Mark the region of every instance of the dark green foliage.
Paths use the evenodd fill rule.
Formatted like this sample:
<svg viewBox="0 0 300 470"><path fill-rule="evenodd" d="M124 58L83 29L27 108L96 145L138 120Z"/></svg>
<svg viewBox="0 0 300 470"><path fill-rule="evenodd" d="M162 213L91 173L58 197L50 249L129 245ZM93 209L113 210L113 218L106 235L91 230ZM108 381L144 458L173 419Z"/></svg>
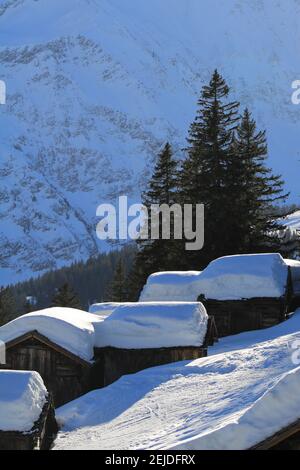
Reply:
<svg viewBox="0 0 300 470"><path fill-rule="evenodd" d="M195 120L190 126L185 158L179 171L177 161L173 156L172 147L168 142L159 155L151 178L141 201L148 209L151 204L165 205L182 204L205 204L205 244L203 249L198 251L185 251L185 241L173 240L174 221L171 216L171 240L139 240L136 247L126 246L121 250L103 254L84 263L76 263L70 267L47 273L39 278L16 286L14 290L15 297L23 309L26 295L37 297L36 309L48 307L57 288L67 282L78 292L81 303L86 310L89 304L106 300L137 300L141 289L150 274L157 271L187 269L204 269L209 262L218 257L231 254L267 251L280 251L278 239L274 234L278 228L274 220L279 213L278 205L286 198L281 177L273 174L266 164L268 154L265 131L256 130L256 124L248 110L239 116L239 103L230 99L228 86L220 74L215 71L208 85L203 87ZM161 234L161 220L158 229Z"/></svg>
<svg viewBox="0 0 300 470"><path fill-rule="evenodd" d="M255 122L252 118L250 112L246 109L234 137L231 148L232 152L228 167L229 185L226 199L229 207L228 214L228 223L230 239L228 243L229 251L233 253L272 251L281 250L278 237L274 235L279 227L275 220L273 205L279 201L285 200L287 195L283 194L283 183L280 176L272 174L271 170L266 166L267 152L266 131L257 131Z"/></svg>
<svg viewBox="0 0 300 470"><path fill-rule="evenodd" d="M12 289L9 287L5 288L0 288L0 326L4 325L5 324L14 319L17 315L17 310L14 298Z"/></svg>
<svg viewBox="0 0 300 470"><path fill-rule="evenodd" d="M27 313L33 312L35 309L35 307L30 301L26 300L24 304L23 312L26 314Z"/></svg>
<svg viewBox="0 0 300 470"><path fill-rule="evenodd" d="M113 280L109 288L106 300L110 302L127 302L128 298L126 283L126 274L123 260L121 258L117 263L116 267Z"/></svg>
<svg viewBox="0 0 300 470"><path fill-rule="evenodd" d="M145 265L141 259L141 255L136 255L133 265L131 269L127 278L126 286L127 296L128 301L133 302L138 301L140 293L142 288L145 284L148 276L150 274L148 270L145 269ZM146 262L146 255L145 260Z"/></svg>
<svg viewBox="0 0 300 470"><path fill-rule="evenodd" d="M197 204L203 203L205 207L205 244L204 249L198 252L186 253L187 265L199 269L203 267L211 260L227 253L227 248L224 243L224 231L227 227L227 208L224 200L224 196L228 190L228 164L230 156L232 139L239 120L238 111L239 103L228 101L229 88L219 73L215 71L208 86L204 86L198 104L199 108L195 120L190 126L188 139L187 158L183 163L180 182L182 203Z"/></svg>
<svg viewBox="0 0 300 470"><path fill-rule="evenodd" d="M57 291L52 301L51 306L52 307L68 307L76 309L82 309L82 307L79 299L77 295L74 291L72 287L67 283L64 283Z"/></svg>
<svg viewBox="0 0 300 470"><path fill-rule="evenodd" d="M273 214L278 218L282 217L286 217L286 216L291 214L297 211L300 211L300 206L294 203L293 204L273 205L272 210Z"/></svg>
<svg viewBox="0 0 300 470"><path fill-rule="evenodd" d="M256 130L256 125L247 109L241 119L238 113L239 103L229 101L229 88L216 70L208 86L203 87L196 119L190 126L186 159L183 163L180 181L182 203L203 203L205 207L205 245L202 251L185 253L187 267L198 269L205 267L210 261L222 256L231 254L279 250L278 239L270 235L277 227L273 220L275 215L271 210L273 203L287 198L282 192L283 183L280 177L272 174L265 164L267 156L266 132Z"/></svg>
<svg viewBox="0 0 300 470"><path fill-rule="evenodd" d="M95 302L100 302L107 299L106 294L108 288L113 278L116 266L120 258L124 259L124 264L127 272L131 267L136 250L134 246L128 245L121 249L102 254L85 262L78 262L68 267L53 271L50 271L39 277L16 285L13 288L14 295L17 302L19 315L26 313L24 308L27 296L34 296L38 303L34 306L34 310L46 308L50 306L54 297L56 290L66 282L71 285L79 297L80 302L84 309L88 309L89 305Z"/></svg>
<svg viewBox="0 0 300 470"><path fill-rule="evenodd" d="M171 224L170 233L170 239L161 239L162 231L162 221L161 216L157 227L158 232L160 235L160 239L137 240L138 250L134 266L129 276L128 285L128 289L130 300L136 300L139 292L144 284L147 276L155 271L171 270L176 268L180 259L179 252L181 248L181 243L174 239L174 217L171 212L170 220ZM148 184L147 190L142 195L142 204L147 207L149 216L148 230L150 236L151 230L151 205L156 204L160 205L165 204L169 206L178 203L178 162L174 159L172 149L168 142L159 154L157 160L152 176Z"/></svg>

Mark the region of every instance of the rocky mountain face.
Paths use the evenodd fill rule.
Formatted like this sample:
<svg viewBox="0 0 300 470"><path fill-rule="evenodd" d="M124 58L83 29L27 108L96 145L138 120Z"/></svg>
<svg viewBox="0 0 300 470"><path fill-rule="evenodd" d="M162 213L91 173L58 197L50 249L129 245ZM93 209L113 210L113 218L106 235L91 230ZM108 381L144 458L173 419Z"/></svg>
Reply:
<svg viewBox="0 0 300 470"><path fill-rule="evenodd" d="M14 282L95 254L106 247L96 238L96 207L103 202L114 202L119 195L126 194L133 201L137 201L149 175L156 155L166 139L172 143L178 155L185 142L188 126L195 114L197 97L202 86L209 78L214 68L219 68L233 89L233 96L252 109L260 125L267 128L270 146L270 163L276 171L282 173L293 196L297 198L297 174L299 170L299 129L300 107L291 103L291 82L300 78L298 63L300 40L299 18L300 0L252 0L247 3L241 0L154 0L148 2L134 0L0 0L0 79L5 81L7 88L6 104L0 107L0 284Z"/></svg>

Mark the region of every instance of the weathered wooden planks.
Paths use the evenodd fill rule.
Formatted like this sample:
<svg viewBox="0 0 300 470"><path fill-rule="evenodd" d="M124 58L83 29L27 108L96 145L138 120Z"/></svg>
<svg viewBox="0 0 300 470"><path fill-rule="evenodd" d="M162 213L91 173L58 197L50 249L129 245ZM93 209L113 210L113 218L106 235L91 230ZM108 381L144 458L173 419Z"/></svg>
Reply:
<svg viewBox="0 0 300 470"><path fill-rule="evenodd" d="M22 370L33 370L38 372L43 379L47 389L53 396L55 406L58 407L74 399L90 390L90 373L92 364L86 362L55 344L37 332L34 331L16 339L7 345L6 360L6 366L0 366L1 369Z"/></svg>

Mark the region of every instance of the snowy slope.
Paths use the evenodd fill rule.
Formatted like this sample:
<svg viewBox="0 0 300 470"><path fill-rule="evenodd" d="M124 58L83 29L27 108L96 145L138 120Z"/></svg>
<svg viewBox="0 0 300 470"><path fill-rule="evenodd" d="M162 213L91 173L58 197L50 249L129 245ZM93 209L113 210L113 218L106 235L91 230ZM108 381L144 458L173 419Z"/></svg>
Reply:
<svg viewBox="0 0 300 470"><path fill-rule="evenodd" d="M222 339L218 344L209 350L210 357L152 368L133 375L127 375L105 389L94 391L66 405L58 410L58 417L63 426L56 441L55 449L135 449L144 448L151 449L174 448L247 448L277 430L300 417L299 396L299 361L292 361L292 352L295 359L299 360L299 355L293 347L295 341L300 341L300 310L291 319L270 329L246 333ZM261 429L254 428L254 422L259 414ZM278 406L278 397L283 406ZM274 413L270 414L270 405ZM287 401L291 402L287 407Z"/></svg>
<svg viewBox="0 0 300 470"><path fill-rule="evenodd" d="M0 370L0 431L30 431L40 415L45 404L48 393L40 376L37 372L7 371Z"/></svg>
<svg viewBox="0 0 300 470"><path fill-rule="evenodd" d="M7 104L0 107L0 276L1 284L18 280L96 253L101 249L95 234L95 213L97 205L124 193L137 200L151 169L154 157L167 138L173 143L176 151L183 147L188 125L194 117L199 90L216 66L227 77L236 97L255 110L255 118L267 128L272 158L270 164L287 179L288 187L297 193L298 139L300 107L291 104L291 82L299 77L295 57L299 56L300 32L298 26L300 7L299 0L253 0L249 2L230 0L223 2L216 0L154 0L150 2L112 0L0 0L0 79L7 83Z"/></svg>

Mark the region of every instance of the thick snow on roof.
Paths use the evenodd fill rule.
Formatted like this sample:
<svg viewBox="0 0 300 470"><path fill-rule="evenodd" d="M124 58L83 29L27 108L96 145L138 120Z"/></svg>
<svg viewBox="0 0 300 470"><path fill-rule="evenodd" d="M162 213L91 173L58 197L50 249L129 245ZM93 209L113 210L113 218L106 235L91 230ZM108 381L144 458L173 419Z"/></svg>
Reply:
<svg viewBox="0 0 300 470"><path fill-rule="evenodd" d="M299 396L300 378L299 367L291 358L300 339L300 310L287 321L268 329L245 333L222 339L208 351L213 356L148 369L122 378L104 389L94 391L56 410L58 418L63 427L55 444L55 449L163 449L167 448L188 449L246 449L269 437L284 427L300 418L300 400Z"/></svg>
<svg viewBox="0 0 300 470"><path fill-rule="evenodd" d="M153 303L134 303L120 306L103 322L96 325L96 347L102 347L109 346L128 349L151 348L182 346L199 346L203 345L207 329L207 321L208 317L205 309L201 303L197 302L182 303L171 302L167 303L161 302L155 302Z"/></svg>
<svg viewBox="0 0 300 470"><path fill-rule="evenodd" d="M128 303L109 302L105 302L103 303L97 303L90 305L89 309L89 313L95 314L97 315L104 316L104 317L109 315L118 307L122 305L126 305Z"/></svg>
<svg viewBox="0 0 300 470"><path fill-rule="evenodd" d="M284 261L287 266L294 267L300 267L300 262L299 260L289 259L284 259Z"/></svg>
<svg viewBox="0 0 300 470"><path fill-rule="evenodd" d="M199 295L198 282L201 271L175 271L171 272L160 272L150 275L145 286L142 291L140 297L140 302L155 301L196 301Z"/></svg>
<svg viewBox="0 0 300 470"><path fill-rule="evenodd" d="M288 268L280 254L250 254L248 255L242 255L228 256L220 258L211 262L203 272L190 275L188 272L186 276L182 273L156 273L149 277L140 297L140 301L150 301L187 300L192 301L196 300L201 293L207 298L219 300L223 300L260 297L280 297L284 294L287 281Z"/></svg>
<svg viewBox="0 0 300 470"><path fill-rule="evenodd" d="M34 330L45 336L53 342L85 360L90 361L94 355L93 349L95 339L94 324L104 320L102 318L83 311L70 308L55 307L23 315L0 328L0 340L6 343L24 334Z"/></svg>
<svg viewBox="0 0 300 470"><path fill-rule="evenodd" d="M22 432L31 430L34 424L39 418L46 401L47 395L48 394L42 379L37 372L26 372L6 371L0 370L0 431L18 431Z"/></svg>

